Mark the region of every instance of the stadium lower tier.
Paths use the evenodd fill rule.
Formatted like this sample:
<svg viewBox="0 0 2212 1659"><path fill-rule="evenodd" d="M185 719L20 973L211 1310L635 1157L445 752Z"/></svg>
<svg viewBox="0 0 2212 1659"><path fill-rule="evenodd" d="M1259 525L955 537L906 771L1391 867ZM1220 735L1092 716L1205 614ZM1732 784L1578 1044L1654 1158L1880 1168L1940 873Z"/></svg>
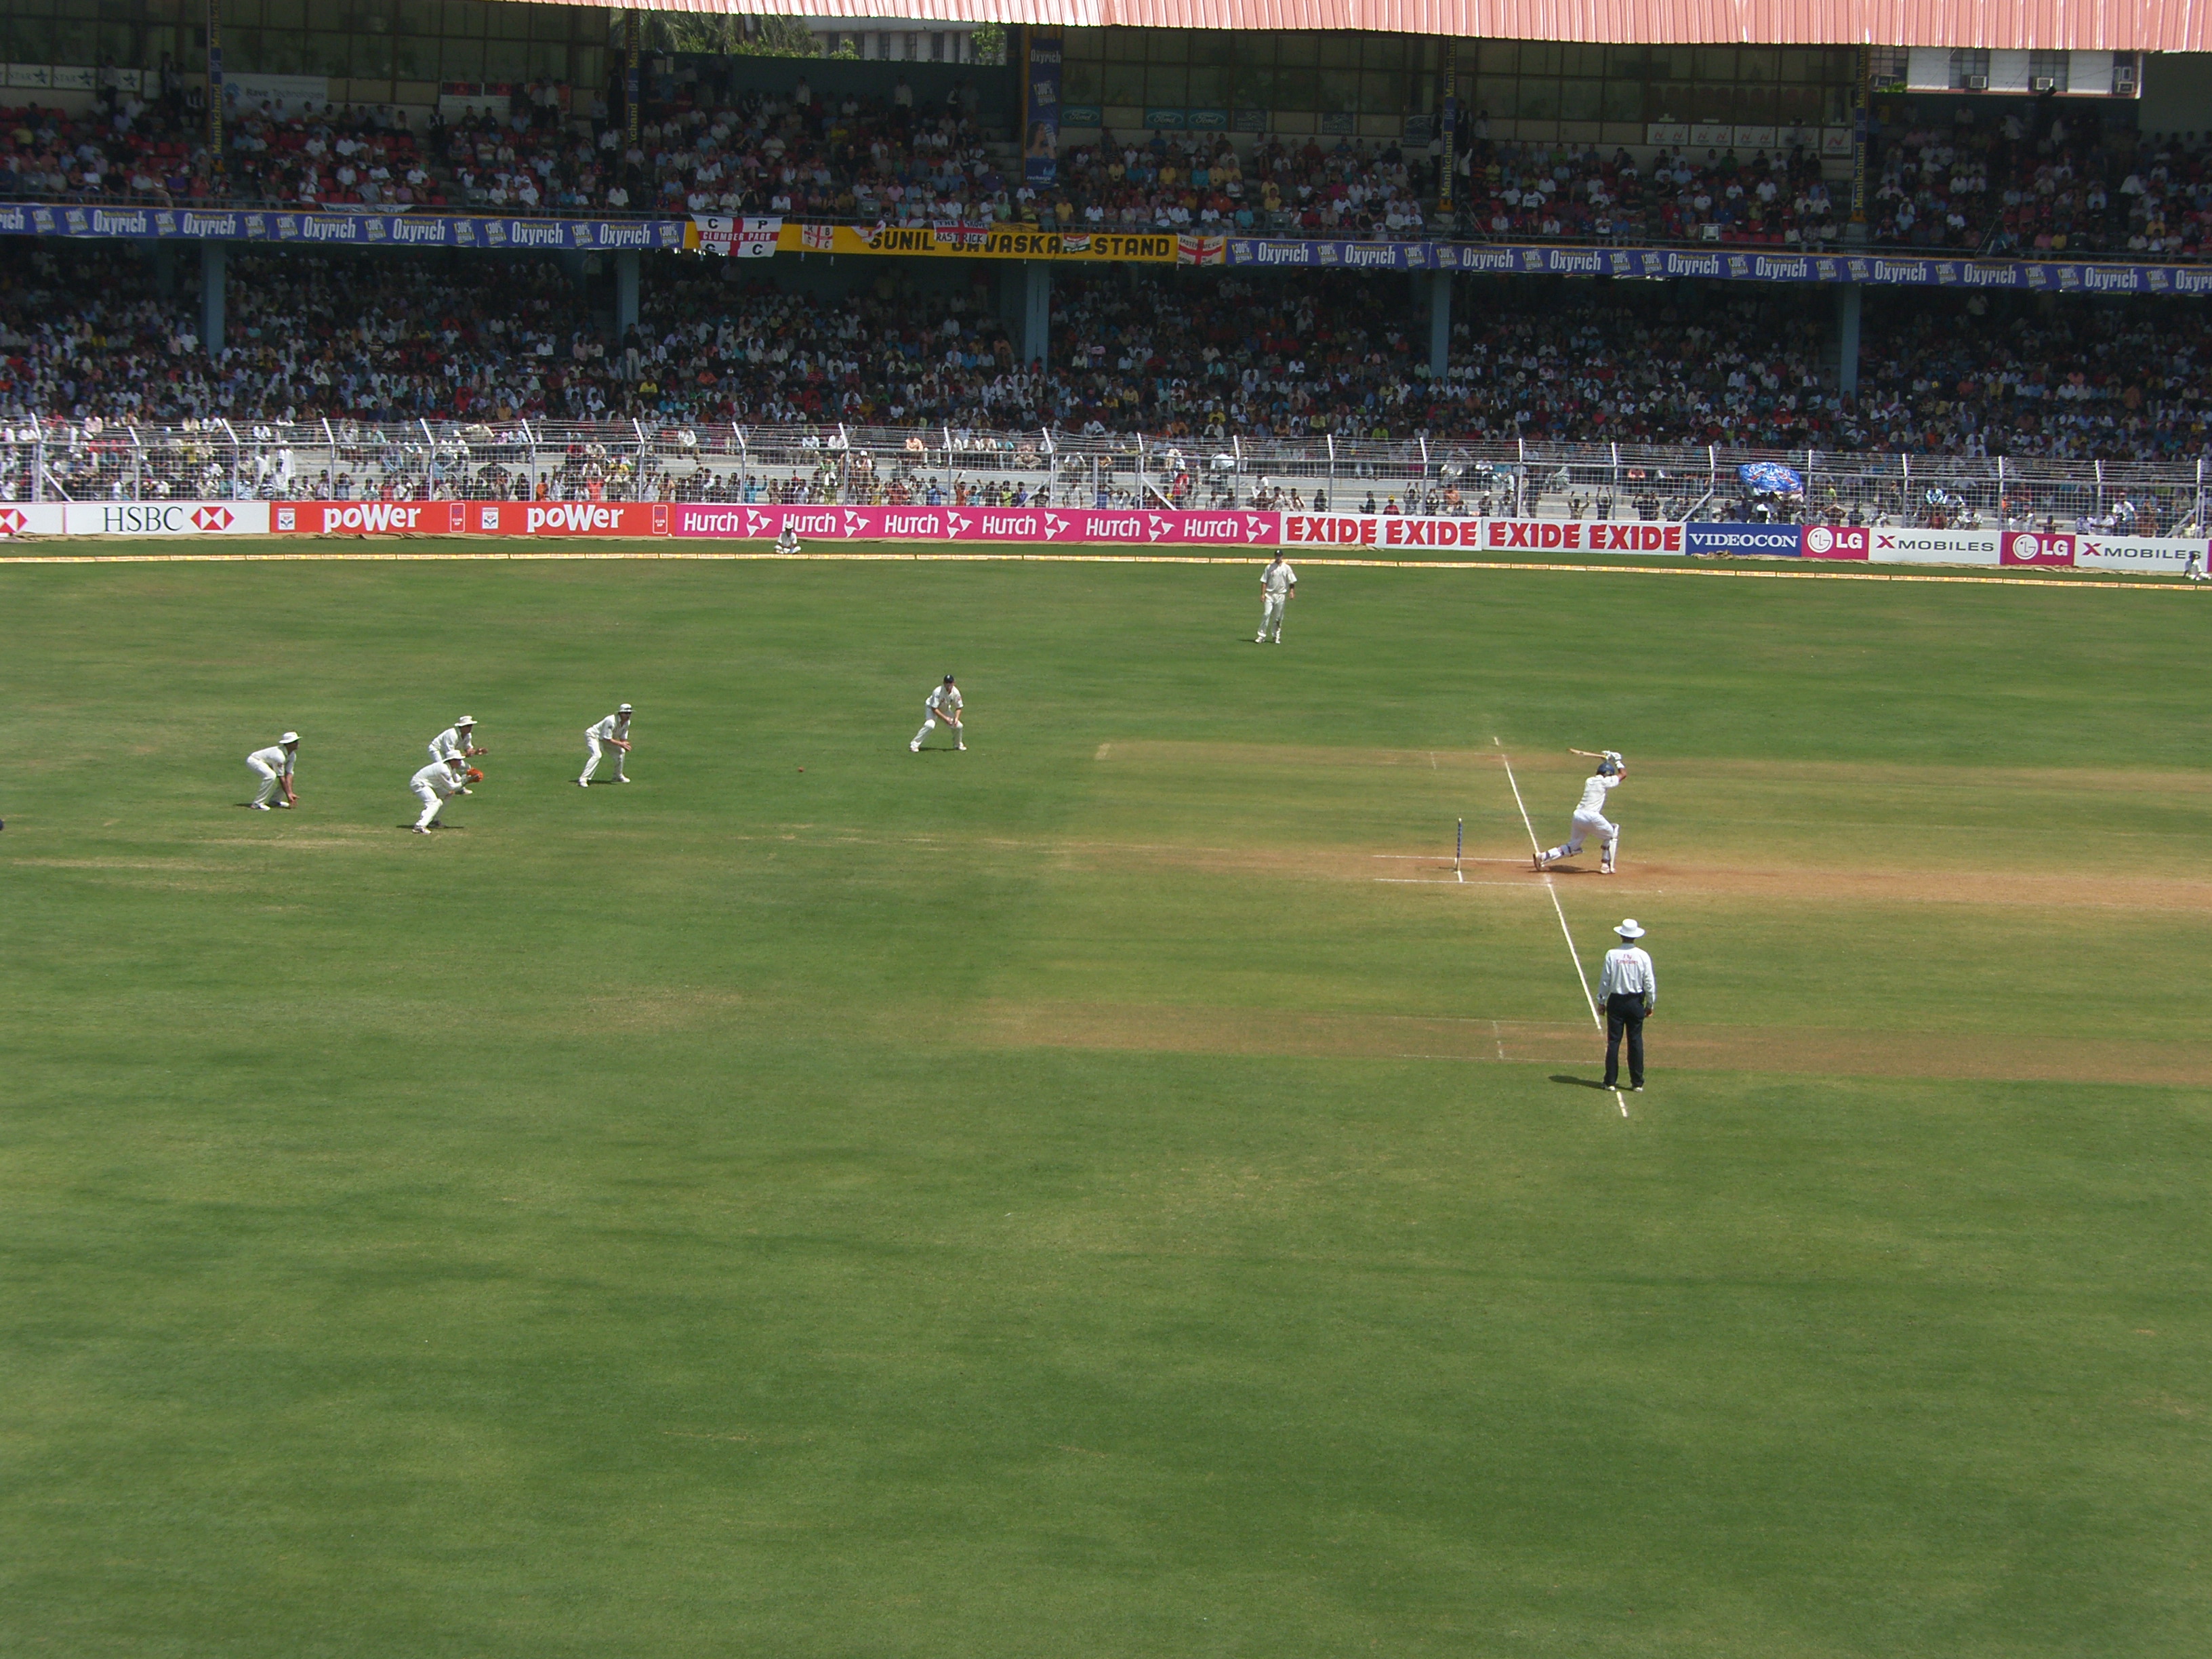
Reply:
<svg viewBox="0 0 2212 1659"><path fill-rule="evenodd" d="M961 262L749 262L661 254L643 260L635 327L615 333L610 276L555 257L270 250L230 261L225 347L210 355L198 337L191 272L137 250L19 240L0 246L0 416L13 421L580 420L1060 430L1198 441L1263 436L1644 443L2152 461L2203 453L2212 380L2207 301L2197 298L1866 293L1855 396L1838 387L1838 313L1828 294L1731 290L1725 283L1479 276L1456 279L1444 374L1432 374L1425 277L1343 272L1111 270L1054 277L1047 362L1022 363L999 270Z"/></svg>

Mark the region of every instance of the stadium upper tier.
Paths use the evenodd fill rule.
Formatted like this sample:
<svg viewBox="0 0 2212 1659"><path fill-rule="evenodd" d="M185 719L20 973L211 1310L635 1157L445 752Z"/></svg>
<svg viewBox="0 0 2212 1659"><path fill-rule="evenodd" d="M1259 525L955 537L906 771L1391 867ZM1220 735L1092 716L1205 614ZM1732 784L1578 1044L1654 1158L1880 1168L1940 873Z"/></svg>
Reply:
<svg viewBox="0 0 2212 1659"><path fill-rule="evenodd" d="M2205 51L2212 31L2206 8L2186 0L2148 0L2127 7L2084 3L2084 0L1666 0L1636 5L1624 0L911 0L897 8L902 16L945 21L1243 30L1340 30L1598 44L1884 45L1999 49ZM783 0L770 9L801 18L881 17L882 0ZM759 0L641 0L642 9L714 15L760 12Z"/></svg>
<svg viewBox="0 0 2212 1659"><path fill-rule="evenodd" d="M797 107L792 100L748 92L723 105L653 109L633 143L611 125L594 137L542 118L483 114L418 131L366 112L308 118L249 112L230 134L228 170L216 172L178 109L147 105L123 123L52 109L0 111L0 198L79 204L453 210L523 214L757 215L860 225L1012 227L1389 240L1433 238L1838 248L1845 216L1817 158L1802 153L1663 148L1638 162L1626 149L1476 139L1463 153L1452 210L1437 210L1435 162L1415 145L1267 134L1239 149L1223 135L1128 133L1070 148L1053 183L1032 189L964 118L849 96ZM2196 258L2212 224L2212 167L2201 148L2118 144L2094 124L2054 122L2038 132L2015 116L1974 128L1904 126L1883 136L1870 175L1869 240L1880 247Z"/></svg>
<svg viewBox="0 0 2212 1659"><path fill-rule="evenodd" d="M633 419L652 426L1042 429L1222 447L1243 441L1661 444L2148 461L2203 456L2212 394L2212 322L2201 301L2175 297L2046 305L2038 295L1870 294L1865 310L1858 394L1836 391L1829 307L1814 296L1686 285L1565 286L1546 279L1468 278L1443 375L1430 374L1402 284L1351 273L1108 270L1054 286L1054 357L1042 368L1018 364L1001 314L984 289L915 288L887 270L842 295L785 293L749 263L664 257L646 264L639 327L611 345L596 334L588 296L551 260L448 261L283 249L238 259L230 346L210 355L196 337L189 301L161 294L149 263L123 250L18 241L0 246L0 419L479 423Z"/></svg>

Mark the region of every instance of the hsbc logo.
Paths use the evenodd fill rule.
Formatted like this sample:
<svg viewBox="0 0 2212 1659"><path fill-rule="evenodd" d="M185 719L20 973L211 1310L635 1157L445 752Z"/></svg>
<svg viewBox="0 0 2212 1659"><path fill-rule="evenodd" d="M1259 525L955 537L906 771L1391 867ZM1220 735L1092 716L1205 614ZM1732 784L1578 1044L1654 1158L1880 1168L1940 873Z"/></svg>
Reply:
<svg viewBox="0 0 2212 1659"><path fill-rule="evenodd" d="M0 536L12 536L21 533L28 523L27 517L18 509L10 507L0 510Z"/></svg>
<svg viewBox="0 0 2212 1659"><path fill-rule="evenodd" d="M213 505L205 505L194 509L191 516L193 525L202 532L217 532L228 529L235 520L235 515L227 507Z"/></svg>

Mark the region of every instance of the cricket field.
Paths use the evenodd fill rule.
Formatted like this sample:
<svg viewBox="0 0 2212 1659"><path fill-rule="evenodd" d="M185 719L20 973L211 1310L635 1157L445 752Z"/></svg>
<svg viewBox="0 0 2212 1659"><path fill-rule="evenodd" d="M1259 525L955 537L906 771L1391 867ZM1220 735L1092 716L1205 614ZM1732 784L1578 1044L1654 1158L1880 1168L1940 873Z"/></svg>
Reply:
<svg viewBox="0 0 2212 1659"><path fill-rule="evenodd" d="M1283 647L1258 647L1255 564L532 562L0 566L0 1654L275 1659L1449 1656L1508 1659L2201 1656L2212 1650L2211 595L2087 585L1302 566ZM1606 1092L1585 991L1622 916L1641 920L1661 977L1646 1093ZM1516 784L1545 843L1562 839L1585 766L1568 749L1624 750L1621 873L1533 873ZM429 838L407 833L428 739L472 713L488 775ZM629 785L577 789L584 727L635 703ZM299 730L298 811L250 812L246 753ZM969 752L908 751L924 693L951 671L968 699Z"/></svg>

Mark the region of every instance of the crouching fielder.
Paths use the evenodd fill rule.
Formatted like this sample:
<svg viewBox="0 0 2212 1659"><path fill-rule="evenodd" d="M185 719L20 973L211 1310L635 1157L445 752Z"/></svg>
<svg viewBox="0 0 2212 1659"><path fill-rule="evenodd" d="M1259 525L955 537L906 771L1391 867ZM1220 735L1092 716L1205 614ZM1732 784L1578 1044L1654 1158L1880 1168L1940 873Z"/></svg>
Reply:
<svg viewBox="0 0 2212 1659"><path fill-rule="evenodd" d="M940 686L933 690L925 699L925 721L910 744L910 751L920 752L924 741L934 730L940 719L951 727L958 750L964 751L964 726L962 715L963 702L953 675L947 673Z"/></svg>
<svg viewBox="0 0 2212 1659"><path fill-rule="evenodd" d="M293 782L299 737L295 732L283 732L277 744L249 754L245 762L258 781L258 788L251 805L255 810L270 811L271 798L281 789L284 798L276 805L289 808L297 805Z"/></svg>
<svg viewBox="0 0 2212 1659"><path fill-rule="evenodd" d="M624 702L614 714L604 718L585 732L588 756L578 781L579 787L588 787L599 764L605 750L611 748L614 750L614 782L625 783L629 781L624 770L626 757L631 746L628 733L632 715L632 706Z"/></svg>
<svg viewBox="0 0 2212 1659"><path fill-rule="evenodd" d="M1607 793L1626 778L1625 761L1616 751L1603 751L1598 769L1586 780L1581 799L1571 817L1570 838L1561 845L1535 855L1534 867L1540 872L1553 862L1579 854L1587 838L1594 835L1600 839L1601 873L1614 873L1620 835L1619 828L1604 815ZM1590 757L1589 751L1572 750L1569 752Z"/></svg>
<svg viewBox="0 0 2212 1659"><path fill-rule="evenodd" d="M423 767L412 778L410 787L423 808L413 829L415 834L428 834L434 828L446 799L464 792L467 763L463 757L456 755Z"/></svg>

